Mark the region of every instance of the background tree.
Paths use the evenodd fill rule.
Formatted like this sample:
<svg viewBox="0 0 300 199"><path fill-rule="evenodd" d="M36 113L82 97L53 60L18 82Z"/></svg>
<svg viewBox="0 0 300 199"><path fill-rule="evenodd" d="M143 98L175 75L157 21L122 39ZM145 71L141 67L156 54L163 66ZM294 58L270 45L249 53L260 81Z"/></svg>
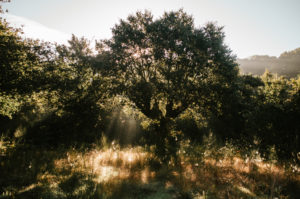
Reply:
<svg viewBox="0 0 300 199"><path fill-rule="evenodd" d="M45 89L54 94L48 96L51 101L46 104L49 106L48 115L31 127L26 139L36 144L40 144L52 146L59 144L70 144L91 143L100 137L103 131L104 103L104 98L107 98L104 79L92 68L92 62L93 56L89 41L84 38L78 38L73 35L68 45L56 45L54 49L54 58L47 69L44 78Z"/></svg>
<svg viewBox="0 0 300 199"><path fill-rule="evenodd" d="M41 43L29 39L25 40L21 38L22 30L10 27L8 23L2 18L0 20L0 61L0 72L1 70L0 79L0 110L1 134L8 132L11 127L14 129L19 125L10 125L8 121L12 120L18 114L22 113L27 105L27 107L32 105L32 96L41 90L44 70L46 67L50 54L48 54L49 47L47 43Z"/></svg>
<svg viewBox="0 0 300 199"><path fill-rule="evenodd" d="M210 129L216 135L218 140L220 144L225 144L226 140L232 142L237 146L244 148L247 146L254 145L255 139L255 135L253 132L253 120L258 110L258 106L263 96L260 93L260 88L264 85L260 78L256 78L249 75L238 76L235 81L233 81L230 87L226 89L222 89L214 101L216 104L217 110L211 111L210 116L208 119Z"/></svg>
<svg viewBox="0 0 300 199"><path fill-rule="evenodd" d="M0 47L1 53L0 57L1 61L0 66L1 71L0 78L0 128L1 134L9 135L11 137L16 135L16 132L20 132L17 136L26 135L26 141L42 144L55 144L69 136L69 141L75 140L84 142L93 140L97 135L101 135L100 126L100 115L103 105L100 101L106 93L103 89L103 78L92 69L91 62L92 52L87 40L73 36L69 42L69 46L61 45L56 45L45 42L21 38L21 29L15 29L10 27L8 23L1 19L0 28Z"/></svg>
<svg viewBox="0 0 300 199"><path fill-rule="evenodd" d="M260 142L259 146L260 152L265 158L268 158L272 148L277 156L279 161L284 162L290 162L299 164L299 142L300 129L298 119L299 121L299 82L300 84L299 78L291 79L289 80L281 76L278 76L266 71L261 78L263 80L264 86L261 91L264 97L258 105L258 111L253 119L256 135Z"/></svg>

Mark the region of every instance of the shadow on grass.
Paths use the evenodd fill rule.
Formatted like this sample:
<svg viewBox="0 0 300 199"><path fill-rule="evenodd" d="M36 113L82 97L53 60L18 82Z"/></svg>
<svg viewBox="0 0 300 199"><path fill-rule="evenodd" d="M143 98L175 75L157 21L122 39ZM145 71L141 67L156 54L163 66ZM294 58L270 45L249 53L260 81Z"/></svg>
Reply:
<svg viewBox="0 0 300 199"><path fill-rule="evenodd" d="M116 180L114 181L98 183L94 181L92 177L88 177L82 174L74 173L69 177L63 180L57 184L40 184L30 188L29 190L21 191L14 195L13 198L20 198L24 199L28 198L38 198L53 199L65 198L67 199L75 198L111 199L127 199L125 198L132 199L156 199L154 198L165 199L173 198L182 199L187 199L191 198L189 194L180 192L178 189L172 186L166 187L164 183L160 182L154 182L144 183L136 182L128 179L120 181Z"/></svg>
<svg viewBox="0 0 300 199"><path fill-rule="evenodd" d="M186 199L233 198L267 198L271 195L278 198L297 198L300 194L299 176L273 170L260 171L260 166L234 162L220 164L210 160L198 164L183 161L180 167L172 165L158 167L155 158L150 153L137 148L117 149L94 149L83 151L72 149L58 149L54 150L20 147L1 157L0 174L0 198L18 198L27 199L31 198L54 199L84 198L103 199L145 199Z"/></svg>

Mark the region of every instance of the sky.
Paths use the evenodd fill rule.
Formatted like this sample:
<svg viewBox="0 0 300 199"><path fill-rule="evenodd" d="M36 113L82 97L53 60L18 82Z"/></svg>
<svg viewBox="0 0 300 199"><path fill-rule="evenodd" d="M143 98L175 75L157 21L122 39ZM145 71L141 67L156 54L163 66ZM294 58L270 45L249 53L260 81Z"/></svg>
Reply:
<svg viewBox="0 0 300 199"><path fill-rule="evenodd" d="M23 23L23 29L26 37L37 38L53 42L64 43L71 38L71 34L81 37L83 36L91 40L100 39L107 39L111 37L111 29L118 23L120 19L126 19L129 14L133 14L138 11L150 10L154 16L158 18L166 11L177 10L181 8L186 12L194 17L195 27L200 27L209 22L216 22L220 26L224 26L224 31L226 36L225 42L238 58L245 58L254 55L263 55L278 56L283 52L292 50L300 47L300 0L11 0L11 3L6 3L2 6L10 12L3 17L14 26L20 27Z"/></svg>

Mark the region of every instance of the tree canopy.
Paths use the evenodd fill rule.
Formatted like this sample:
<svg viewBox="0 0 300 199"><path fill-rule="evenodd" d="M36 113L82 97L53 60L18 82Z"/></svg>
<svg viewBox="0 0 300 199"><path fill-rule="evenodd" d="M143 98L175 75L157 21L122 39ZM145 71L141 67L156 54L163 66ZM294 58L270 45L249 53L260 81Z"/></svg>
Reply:
<svg viewBox="0 0 300 199"><path fill-rule="evenodd" d="M238 70L235 58L224 42L224 35L222 28L212 23L208 23L204 27L196 28L192 17L187 14L182 10L175 12L166 13L160 18L154 20L151 13L147 11L137 13L128 17L127 20L122 20L112 29L113 37L109 40L105 40L97 44L101 52L106 52L110 57L112 61L110 70L111 74L117 80L119 87L119 94L128 97L141 112L147 117L159 122L160 139L165 139L164 131L167 133L168 130L163 130L170 124L170 120L176 118L182 113L190 107L202 106L210 101L212 96L219 94L220 89L228 89L238 76Z"/></svg>
<svg viewBox="0 0 300 199"><path fill-rule="evenodd" d="M112 29L113 35L112 39L104 41L101 43L104 50L109 49L111 57L114 61L111 67L112 74L118 79L122 93L129 97L142 112L148 117L152 119L175 118L189 107L193 105L202 98L207 95L207 91L210 84L214 84L215 80L222 79L227 86L237 74L237 65L229 49L224 44L224 35L222 28L210 23L202 28L195 28L192 17L181 11L175 12L165 13L163 17L153 21L153 16L148 12L143 13L139 12L135 15L129 16L127 20L121 20L119 24Z"/></svg>

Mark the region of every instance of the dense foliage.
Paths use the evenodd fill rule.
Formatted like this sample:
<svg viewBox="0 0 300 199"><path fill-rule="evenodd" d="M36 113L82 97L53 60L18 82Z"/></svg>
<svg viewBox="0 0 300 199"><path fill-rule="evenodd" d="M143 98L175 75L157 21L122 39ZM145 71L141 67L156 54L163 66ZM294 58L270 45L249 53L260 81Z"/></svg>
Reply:
<svg viewBox="0 0 300 199"><path fill-rule="evenodd" d="M171 159L176 160L181 144L187 141L194 144L202 144L203 137L214 135L219 144L232 143L241 148L241 153L249 154L249 149L257 149L266 160L274 150L278 159L299 165L299 150L300 79L279 77L268 72L260 77L239 74L237 61L229 49L224 43L224 32L216 24L208 23L204 27L196 28L192 17L181 10L167 13L155 20L149 12L138 12L119 22L112 30L112 39L97 42L96 47L97 53L90 47L90 43L85 39L72 36L68 46L23 39L20 30L12 28L2 18L0 26L1 57L0 100L1 105L0 110L1 135L19 142L37 146L52 147L62 145L79 145L83 143L91 144L105 135L112 141L115 140L122 144L139 144L154 147L157 157L165 164ZM282 54L281 59L298 58L298 51Z"/></svg>

